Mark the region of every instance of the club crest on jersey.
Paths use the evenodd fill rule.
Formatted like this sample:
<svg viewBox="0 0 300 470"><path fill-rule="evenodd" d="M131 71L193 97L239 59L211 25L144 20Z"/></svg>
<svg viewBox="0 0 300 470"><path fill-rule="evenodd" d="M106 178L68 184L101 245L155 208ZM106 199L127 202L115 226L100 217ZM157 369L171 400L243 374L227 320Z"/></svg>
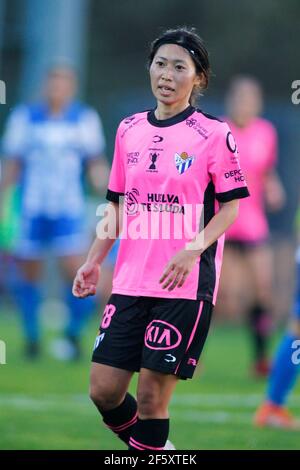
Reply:
<svg viewBox="0 0 300 470"><path fill-rule="evenodd" d="M188 170L192 164L194 162L195 158L194 156L187 156L189 155L185 152L183 152L180 154L176 153L174 156L175 162L176 167L180 175L181 174L182 174Z"/></svg>

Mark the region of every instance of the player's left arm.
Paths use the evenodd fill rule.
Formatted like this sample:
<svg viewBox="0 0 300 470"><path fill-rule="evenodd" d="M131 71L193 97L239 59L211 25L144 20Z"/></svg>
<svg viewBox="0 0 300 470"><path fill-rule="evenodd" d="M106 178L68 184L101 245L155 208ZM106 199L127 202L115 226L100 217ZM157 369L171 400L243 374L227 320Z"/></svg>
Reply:
<svg viewBox="0 0 300 470"><path fill-rule="evenodd" d="M280 210L284 206L286 199L285 192L276 169L278 162L278 135L275 127L269 122L265 122L265 128L267 141L266 142L265 171L264 172L264 195L266 207L269 211L274 212Z"/></svg>
<svg viewBox="0 0 300 470"><path fill-rule="evenodd" d="M109 167L107 159L105 155L105 149L106 145L104 131L101 119L97 112L91 108L86 108L82 115L79 128L80 132L86 172L87 177L92 189L98 194L104 193L107 187L109 174Z"/></svg>
<svg viewBox="0 0 300 470"><path fill-rule="evenodd" d="M220 209L210 221L207 225L193 240L186 244L185 248L174 255L165 268L159 281L162 285L163 289L168 288L169 291L173 290L176 286L181 287L192 270L199 256L223 234L235 220L238 215L239 203L238 199L233 200L220 204Z"/></svg>
<svg viewBox="0 0 300 470"><path fill-rule="evenodd" d="M234 221L238 215L239 199L249 195L244 176L240 167L237 148L236 144L227 124L217 124L218 128L211 146L208 159L208 172L214 185L216 198L219 203L219 210L209 222L192 241L188 242L183 250L173 256L165 268L159 281L162 285L162 288L167 288L172 291L176 286L181 287L192 270L200 255L222 235Z"/></svg>
<svg viewBox="0 0 300 470"><path fill-rule="evenodd" d="M103 154L101 157L94 158L88 160L87 165L87 176L92 188L95 193L99 193L104 194L107 188L109 175L109 166L106 158Z"/></svg>
<svg viewBox="0 0 300 470"><path fill-rule="evenodd" d="M268 210L274 212L282 209L285 203L286 199L285 191L278 175L275 169L272 169L266 173L264 183L264 188L265 202Z"/></svg>
<svg viewBox="0 0 300 470"><path fill-rule="evenodd" d="M220 209L214 216L203 230L190 242L186 246L186 250L194 252L195 256L199 256L221 236L225 233L225 232L236 219L238 215L239 209L239 199L235 199L228 202L222 203L220 205Z"/></svg>

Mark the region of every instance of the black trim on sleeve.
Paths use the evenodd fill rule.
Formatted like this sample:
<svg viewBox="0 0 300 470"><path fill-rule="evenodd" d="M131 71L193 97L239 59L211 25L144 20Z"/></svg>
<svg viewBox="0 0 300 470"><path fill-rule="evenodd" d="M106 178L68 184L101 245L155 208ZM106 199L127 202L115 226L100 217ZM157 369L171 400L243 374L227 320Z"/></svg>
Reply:
<svg viewBox="0 0 300 470"><path fill-rule="evenodd" d="M239 199L248 197L250 194L247 187L243 187L239 188L236 188L226 192L220 193L216 193L216 198L219 202L224 203L229 202L235 199Z"/></svg>
<svg viewBox="0 0 300 470"><path fill-rule="evenodd" d="M197 112L202 114L203 115L207 118L212 120L216 120L222 123L224 122L224 121L217 117L210 114L204 112L200 109L196 109Z"/></svg>
<svg viewBox="0 0 300 470"><path fill-rule="evenodd" d="M119 198L120 196L124 196L124 193L116 192L112 191L109 189L108 188L106 195L106 199L111 202L118 203L119 203Z"/></svg>

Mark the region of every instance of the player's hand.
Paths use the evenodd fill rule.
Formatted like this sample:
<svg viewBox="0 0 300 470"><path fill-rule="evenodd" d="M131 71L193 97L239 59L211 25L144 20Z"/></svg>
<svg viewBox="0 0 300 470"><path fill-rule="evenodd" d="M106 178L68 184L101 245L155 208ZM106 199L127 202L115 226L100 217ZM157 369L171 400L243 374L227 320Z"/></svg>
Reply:
<svg viewBox="0 0 300 470"><path fill-rule="evenodd" d="M82 298L96 294L96 287L98 283L100 274L100 266L96 264L90 263L85 263L78 270L74 280L73 285L72 292L75 297Z"/></svg>
<svg viewBox="0 0 300 470"><path fill-rule="evenodd" d="M160 285L161 283L163 289L169 288L167 289L170 291L174 290L176 286L179 288L183 286L186 279L194 267L196 263L199 258L199 253L191 250L187 250L183 249L174 256L171 259L168 264L167 264L159 281Z"/></svg>

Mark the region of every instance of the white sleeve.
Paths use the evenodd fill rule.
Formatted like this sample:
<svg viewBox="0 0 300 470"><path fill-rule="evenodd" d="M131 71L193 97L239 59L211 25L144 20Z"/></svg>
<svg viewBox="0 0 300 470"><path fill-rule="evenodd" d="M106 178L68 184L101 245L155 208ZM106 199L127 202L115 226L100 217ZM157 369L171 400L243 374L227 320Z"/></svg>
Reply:
<svg viewBox="0 0 300 470"><path fill-rule="evenodd" d="M28 130L28 111L26 106L21 106L13 110L8 118L4 131L2 139L2 152L5 158L18 158L16 159L22 158L27 146L29 133Z"/></svg>
<svg viewBox="0 0 300 470"><path fill-rule="evenodd" d="M80 132L82 148L85 158L94 158L99 156L104 153L105 147L105 140L102 123L100 118L96 111L92 109L87 109L83 114L80 120Z"/></svg>

